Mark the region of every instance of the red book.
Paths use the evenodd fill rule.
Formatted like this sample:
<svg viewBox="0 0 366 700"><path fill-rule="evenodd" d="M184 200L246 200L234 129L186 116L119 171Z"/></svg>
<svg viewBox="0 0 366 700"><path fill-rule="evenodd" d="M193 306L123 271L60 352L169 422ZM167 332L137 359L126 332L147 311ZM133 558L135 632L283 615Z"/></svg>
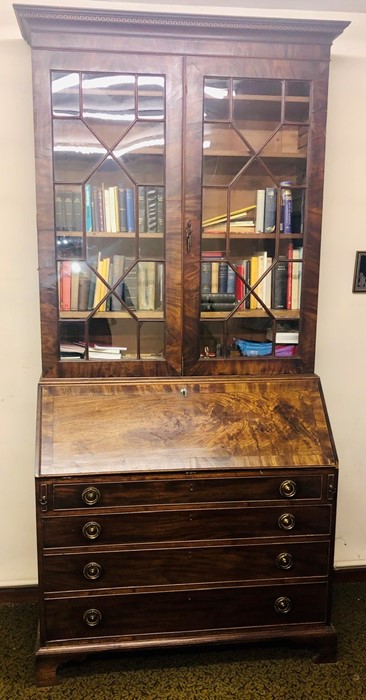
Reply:
<svg viewBox="0 0 366 700"><path fill-rule="evenodd" d="M60 311L67 311L71 310L71 269L72 263L69 259L60 263Z"/></svg>

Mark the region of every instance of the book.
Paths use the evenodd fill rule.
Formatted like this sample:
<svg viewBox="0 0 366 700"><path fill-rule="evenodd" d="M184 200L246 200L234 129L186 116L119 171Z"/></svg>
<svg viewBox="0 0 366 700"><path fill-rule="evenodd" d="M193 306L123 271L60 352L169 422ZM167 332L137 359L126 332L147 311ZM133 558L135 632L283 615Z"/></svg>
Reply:
<svg viewBox="0 0 366 700"><path fill-rule="evenodd" d="M127 223L126 200L126 189L123 187L118 187L118 200L119 218L120 232L127 232Z"/></svg>
<svg viewBox="0 0 366 700"><path fill-rule="evenodd" d="M214 260L211 264L211 292L214 293L218 293L219 291L219 269L220 263L215 261Z"/></svg>
<svg viewBox="0 0 366 700"><path fill-rule="evenodd" d="M146 186L138 186L138 211L139 233L144 232L148 230L147 227L146 203Z"/></svg>
<svg viewBox="0 0 366 700"><path fill-rule="evenodd" d="M65 228L68 232L73 230L73 192L69 190L64 192L64 208L65 224Z"/></svg>
<svg viewBox="0 0 366 700"><path fill-rule="evenodd" d="M77 262L71 262L71 280L70 303L70 310L78 310L79 306L79 290L80 268L80 264Z"/></svg>
<svg viewBox="0 0 366 700"><path fill-rule="evenodd" d="M253 289L258 280L258 256L254 254L251 258L250 279L250 285ZM257 308L257 300L252 292L250 295L249 302L250 306L248 307L253 310ZM258 294L257 287L254 291Z"/></svg>
<svg viewBox="0 0 366 700"><path fill-rule="evenodd" d="M227 289L228 271L228 264L223 261L218 263L218 290L216 290L220 293L225 293Z"/></svg>
<svg viewBox="0 0 366 700"><path fill-rule="evenodd" d="M60 277L59 287L60 301L60 311L71 311L71 280L72 264L71 260L65 260L60 263L59 271Z"/></svg>
<svg viewBox="0 0 366 700"><path fill-rule="evenodd" d="M265 201L265 189L258 189L256 196L256 220L255 229L257 233L264 233L264 223Z"/></svg>
<svg viewBox="0 0 366 700"><path fill-rule="evenodd" d="M72 192L72 231L82 231L82 211L81 192L78 190Z"/></svg>
<svg viewBox="0 0 366 700"><path fill-rule="evenodd" d="M210 293L208 294L203 294L201 297L201 302L206 303L233 303L237 300L234 293Z"/></svg>
<svg viewBox="0 0 366 700"><path fill-rule="evenodd" d="M131 257L125 256L125 265L124 269L127 274L123 280L123 300L128 307L132 309L138 309L138 292L137 269L137 264L131 267L135 261L135 257Z"/></svg>
<svg viewBox="0 0 366 700"><path fill-rule="evenodd" d="M151 310L155 309L155 262L149 262L139 262L138 265L137 279L138 299L138 308L141 310Z"/></svg>
<svg viewBox="0 0 366 700"><path fill-rule="evenodd" d="M86 183L84 188L85 198L85 228L87 233L93 231L92 203L92 187L90 183Z"/></svg>
<svg viewBox="0 0 366 700"><path fill-rule="evenodd" d="M231 265L227 265L227 283L226 292L235 296L235 291L236 277L235 271Z"/></svg>
<svg viewBox="0 0 366 700"><path fill-rule="evenodd" d="M275 336L275 343L286 344L298 344L299 340L299 331L295 330L281 331L277 330ZM273 340L274 330L269 328L266 332L266 339Z"/></svg>
<svg viewBox="0 0 366 700"><path fill-rule="evenodd" d="M221 302L214 303L206 302L201 302L200 306L200 310L203 311L230 311L236 308L236 302L227 303Z"/></svg>
<svg viewBox="0 0 366 700"><path fill-rule="evenodd" d="M274 232L276 227L277 203L277 187L267 187L265 190L265 198L264 221L264 232L267 233Z"/></svg>
<svg viewBox="0 0 366 700"><path fill-rule="evenodd" d="M126 188L126 214L127 232L135 232L135 209L134 192L134 188Z"/></svg>
<svg viewBox="0 0 366 700"><path fill-rule="evenodd" d="M233 221L236 219L242 219L243 215L247 215L248 212L253 211L256 207L256 205L249 205L251 206L244 207L234 211L230 212L229 216L229 220ZM218 224L226 222L228 218L226 213L210 218L206 219L202 221L202 227L206 228L214 224Z"/></svg>
<svg viewBox="0 0 366 700"><path fill-rule="evenodd" d="M281 191L280 189L281 197L281 207L280 228L280 232L287 233L292 233L292 191L290 188L293 182L289 181L283 181L280 183Z"/></svg>
<svg viewBox="0 0 366 700"><path fill-rule="evenodd" d="M123 255L115 254L113 257L113 264L111 282L112 287L114 287L118 281L122 277L124 270L125 259ZM114 293L112 293L111 298L111 311L117 311L123 309L122 302L118 300ZM120 281L115 288L115 292L119 295L122 300L123 296L123 281Z"/></svg>
<svg viewBox="0 0 366 700"><path fill-rule="evenodd" d="M289 260L288 264L287 275L287 279L286 302L286 308L288 309L297 308L293 306L293 265L292 260L294 255L293 244L291 240L288 245L287 256Z"/></svg>
<svg viewBox="0 0 366 700"><path fill-rule="evenodd" d="M89 291L91 271L87 266L83 265L80 270L79 275L79 280L78 303L78 309L85 312L88 308Z"/></svg>
<svg viewBox="0 0 366 700"><path fill-rule="evenodd" d="M211 293L212 273L212 262L203 260L201 263L201 294L207 294Z"/></svg>
<svg viewBox="0 0 366 700"><path fill-rule="evenodd" d="M273 291L272 308L277 309L286 309L287 293L287 271L288 263L284 261L279 261L274 268L273 273L274 280L273 281Z"/></svg>

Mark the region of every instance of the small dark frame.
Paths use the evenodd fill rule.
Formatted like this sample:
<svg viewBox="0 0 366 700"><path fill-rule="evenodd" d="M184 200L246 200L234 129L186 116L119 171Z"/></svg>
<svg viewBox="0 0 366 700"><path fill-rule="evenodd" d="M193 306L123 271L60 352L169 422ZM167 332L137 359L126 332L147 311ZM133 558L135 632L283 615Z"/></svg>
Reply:
<svg viewBox="0 0 366 700"><path fill-rule="evenodd" d="M354 273L353 286L353 292L366 292L366 251L357 251L356 256Z"/></svg>

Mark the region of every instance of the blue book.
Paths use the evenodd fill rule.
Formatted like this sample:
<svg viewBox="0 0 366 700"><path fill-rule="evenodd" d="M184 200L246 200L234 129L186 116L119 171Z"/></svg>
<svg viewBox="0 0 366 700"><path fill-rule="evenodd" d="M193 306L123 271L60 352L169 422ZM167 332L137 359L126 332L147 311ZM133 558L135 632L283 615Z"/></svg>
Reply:
<svg viewBox="0 0 366 700"><path fill-rule="evenodd" d="M265 193L265 200L264 223L264 232L267 233L274 232L276 227L277 201L277 191L276 187L267 187Z"/></svg>
<svg viewBox="0 0 366 700"><path fill-rule="evenodd" d="M134 192L134 188L126 188L126 208L127 230L129 232L135 232L136 228L135 223L135 209Z"/></svg>
<svg viewBox="0 0 366 700"><path fill-rule="evenodd" d="M92 189L91 184L87 183L85 186L85 226L86 232L91 232L93 227L92 214Z"/></svg>
<svg viewBox="0 0 366 700"><path fill-rule="evenodd" d="M236 273L232 267L228 265L227 276L227 285L226 292L229 293L235 294L236 277Z"/></svg>

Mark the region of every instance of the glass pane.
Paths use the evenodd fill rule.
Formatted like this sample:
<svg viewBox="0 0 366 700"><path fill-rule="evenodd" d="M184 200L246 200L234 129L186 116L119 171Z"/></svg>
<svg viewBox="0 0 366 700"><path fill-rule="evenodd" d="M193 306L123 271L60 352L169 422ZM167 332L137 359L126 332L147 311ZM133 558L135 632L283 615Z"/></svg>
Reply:
<svg viewBox="0 0 366 700"><path fill-rule="evenodd" d="M162 76L138 76L138 117L144 119L163 119L165 115L165 106L164 99L165 81Z"/></svg>
<svg viewBox="0 0 366 700"><path fill-rule="evenodd" d="M61 360L77 361L78 360L84 359L85 353L85 322L71 320L66 321L61 321L59 325L59 330L60 344L59 351Z"/></svg>
<svg viewBox="0 0 366 700"><path fill-rule="evenodd" d="M229 119L230 111L229 89L230 81L229 79L216 78L206 78L204 81L204 120L225 120Z"/></svg>
<svg viewBox="0 0 366 700"><path fill-rule="evenodd" d="M140 355L141 359L147 359L162 358L164 355L164 323L158 322L147 322L145 321L140 324Z"/></svg>
<svg viewBox="0 0 366 700"><path fill-rule="evenodd" d="M107 232L111 233L126 232L134 233L136 229L135 206L135 189L132 183L112 157L108 156L85 185L85 222L86 232Z"/></svg>
<svg viewBox="0 0 366 700"><path fill-rule="evenodd" d="M54 116L80 116L79 99L80 78L78 73L70 73L55 71L51 72L52 110Z"/></svg>
<svg viewBox="0 0 366 700"><path fill-rule="evenodd" d="M230 124L206 124L204 128L203 155L203 181L204 185L227 185L236 177L241 169L245 166L252 154L250 150Z"/></svg>
<svg viewBox="0 0 366 700"><path fill-rule="evenodd" d="M58 280L59 302L60 315L63 312L77 311L83 312L94 307L94 297L97 281L96 276L85 262L73 260L64 260L58 264Z"/></svg>
<svg viewBox="0 0 366 700"><path fill-rule="evenodd" d="M162 293L163 289L162 282L161 264L151 261L137 262L137 281L138 295L137 293L138 307L138 311L151 311L161 309L163 304Z"/></svg>
<svg viewBox="0 0 366 700"><path fill-rule="evenodd" d="M225 343L224 338L224 324L221 322L215 322L201 316L200 331L200 356L207 358L220 356ZM209 312L205 313L206 318L209 316Z"/></svg>
<svg viewBox="0 0 366 700"><path fill-rule="evenodd" d="M261 148L281 122L282 104L282 82L278 80L239 79L233 81L233 116L234 124L254 151Z"/></svg>
<svg viewBox="0 0 366 700"><path fill-rule="evenodd" d="M90 360L107 361L120 360L127 357L137 358L137 337L138 327L137 323L134 319L128 318L93 317L89 323L89 343L88 354Z"/></svg>
<svg viewBox="0 0 366 700"><path fill-rule="evenodd" d="M310 83L306 81L286 81L285 113L285 120L290 121L305 122L309 120L310 90Z"/></svg>
<svg viewBox="0 0 366 700"><path fill-rule="evenodd" d="M82 76L82 84L83 116L88 124L100 139L110 148L121 138L124 132L135 119L135 77L131 75L110 74L102 73L89 73Z"/></svg>
<svg viewBox="0 0 366 700"><path fill-rule="evenodd" d="M70 182L79 183L83 182L94 169L106 154L106 150L81 120L55 119L53 123L53 131L54 173L55 181L66 183Z"/></svg>
<svg viewBox="0 0 366 700"><path fill-rule="evenodd" d="M130 129L123 139L116 147L113 154L119 159L125 169L138 184L145 184L154 183L158 185L164 185L164 152L165 146L164 123L158 124L146 121L147 122L139 122Z"/></svg>
<svg viewBox="0 0 366 700"><path fill-rule="evenodd" d="M82 232L82 192L80 186L66 187L59 185L55 185L55 225L56 231L73 231Z"/></svg>
<svg viewBox="0 0 366 700"><path fill-rule="evenodd" d="M283 126L262 150L260 154L262 160L265 165L272 174L275 182L280 183L281 180L290 181L292 185L304 185L306 177L307 137L307 128L302 126L300 130L296 127Z"/></svg>
<svg viewBox="0 0 366 700"><path fill-rule="evenodd" d="M292 321L278 322L272 326L272 327L267 333L267 337L273 342L275 338L275 355L279 357L292 357L298 355L299 329L299 320Z"/></svg>

